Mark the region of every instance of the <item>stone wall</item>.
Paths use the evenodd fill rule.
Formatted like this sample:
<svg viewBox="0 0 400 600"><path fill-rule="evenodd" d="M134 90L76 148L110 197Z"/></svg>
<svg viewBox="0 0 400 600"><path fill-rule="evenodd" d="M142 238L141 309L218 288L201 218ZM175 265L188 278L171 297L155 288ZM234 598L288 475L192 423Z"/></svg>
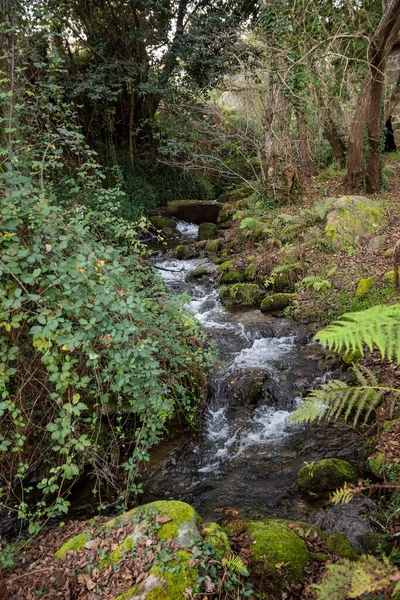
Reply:
<svg viewBox="0 0 400 600"><path fill-rule="evenodd" d="M400 75L400 44L397 44L393 49L387 63L387 67L386 76L387 80L386 97L385 99L387 104L389 102L391 95L398 82ZM398 150L400 147L400 102L394 110L391 116L391 120L394 132L394 140Z"/></svg>

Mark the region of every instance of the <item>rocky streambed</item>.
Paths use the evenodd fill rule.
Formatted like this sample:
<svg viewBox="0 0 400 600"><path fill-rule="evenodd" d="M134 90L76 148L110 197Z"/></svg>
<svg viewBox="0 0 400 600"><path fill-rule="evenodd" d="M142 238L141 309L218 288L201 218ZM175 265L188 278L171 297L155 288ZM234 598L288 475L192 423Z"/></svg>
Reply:
<svg viewBox="0 0 400 600"><path fill-rule="evenodd" d="M299 403L303 394L325 381L327 377L341 375L341 361L327 356L322 347L312 341L312 332L309 327L280 316L265 315L259 310L226 311L212 276L216 266L205 257L180 260L161 252L154 255L152 261L171 293L189 295L188 310L198 319L217 347L219 358L210 375L210 395L199 435L190 439L175 432L174 441L158 450L143 476L144 488L143 502L164 499L175 499L190 503L206 519L215 518L215 511L234 507L244 519L271 514L290 519L329 520L324 507L299 489L296 476L304 464L331 457L349 460L358 467L360 442L358 435L352 428L338 423L314 427L294 425L288 419L290 413ZM196 225L178 222L184 245L196 238Z"/></svg>

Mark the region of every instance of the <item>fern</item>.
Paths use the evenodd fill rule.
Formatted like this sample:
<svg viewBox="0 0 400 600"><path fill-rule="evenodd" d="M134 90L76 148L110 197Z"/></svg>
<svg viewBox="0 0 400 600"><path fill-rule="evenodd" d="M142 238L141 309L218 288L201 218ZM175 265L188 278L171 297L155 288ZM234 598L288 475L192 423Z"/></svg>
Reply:
<svg viewBox="0 0 400 600"><path fill-rule="evenodd" d="M302 283L308 288L312 287L315 291L325 291L331 287L330 281L321 279L317 276L308 276L303 279L301 283Z"/></svg>
<svg viewBox="0 0 400 600"><path fill-rule="evenodd" d="M346 482L343 487L335 491L331 497L332 503L336 505L339 504L349 504L354 497L359 491L357 488L353 488Z"/></svg>
<svg viewBox="0 0 400 600"><path fill-rule="evenodd" d="M347 423L351 415L353 416L353 423L355 427L363 414L363 422L366 423L371 413L379 404L384 394L389 392L395 395L397 401L400 397L400 390L385 386L379 385L376 376L369 370L364 367L352 367L359 385L350 385L340 380L333 380L312 391L305 400L304 404L290 415L290 421L297 423L309 422L323 418L336 420L341 415Z"/></svg>
<svg viewBox="0 0 400 600"><path fill-rule="evenodd" d="M238 556L232 555L227 558L222 558L222 564L228 569L237 574L247 576L249 575L248 569L241 559Z"/></svg>
<svg viewBox="0 0 400 600"><path fill-rule="evenodd" d="M400 336L399 332L400 318L400 304L389 306L376 306L361 312L345 314L337 321L320 331L315 338L330 349L340 351L344 348L353 350L358 349L363 355L363 343L372 351L375 344L382 357L386 357L391 361L395 355L398 362L400 361Z"/></svg>
<svg viewBox="0 0 400 600"><path fill-rule="evenodd" d="M241 221L240 225L240 229L248 229L254 232L259 228L261 224L259 220L253 217L246 217Z"/></svg>
<svg viewBox="0 0 400 600"><path fill-rule="evenodd" d="M361 556L359 561L355 563L343 558L340 564L332 564L327 567L325 576L321 584L311 586L316 592L317 600L344 600L362 597L362 596L383 590L389 592L393 590L394 584L400 577L400 571L383 556L383 562L372 556Z"/></svg>

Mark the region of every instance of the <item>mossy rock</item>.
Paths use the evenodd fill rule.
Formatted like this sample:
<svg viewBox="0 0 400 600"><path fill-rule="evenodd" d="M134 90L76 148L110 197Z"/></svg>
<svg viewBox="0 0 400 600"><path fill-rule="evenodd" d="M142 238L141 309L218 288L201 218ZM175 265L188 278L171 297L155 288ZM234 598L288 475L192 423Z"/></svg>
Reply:
<svg viewBox="0 0 400 600"><path fill-rule="evenodd" d="M348 539L344 534L334 534L329 537L326 543L328 551L332 554L337 554L340 558L344 558L353 561L357 561L359 557L357 553Z"/></svg>
<svg viewBox="0 0 400 600"><path fill-rule="evenodd" d="M149 220L155 228L159 230L163 230L165 228L174 228L174 226L173 222L170 218L162 216L150 216Z"/></svg>
<svg viewBox="0 0 400 600"><path fill-rule="evenodd" d="M383 551L388 556L392 550L393 544L387 538L384 534L376 532L365 532L357 538L364 551L369 554L380 554L380 551Z"/></svg>
<svg viewBox="0 0 400 600"><path fill-rule="evenodd" d="M387 284L388 283L394 284L394 270L391 270L384 275L384 280ZM400 267L398 271L399 275L399 280L400 278Z"/></svg>
<svg viewBox="0 0 400 600"><path fill-rule="evenodd" d="M196 279L198 279L204 276L210 275L209 274L209 272L207 268L205 267L200 267L192 272L191 276Z"/></svg>
<svg viewBox="0 0 400 600"><path fill-rule="evenodd" d="M359 281L356 288L355 295L356 298L361 299L365 297L369 292L374 285L374 280L371 278L366 278L359 280Z"/></svg>
<svg viewBox="0 0 400 600"><path fill-rule="evenodd" d="M180 237L180 233L176 228L172 227L164 227L161 231L162 235L168 238L176 238Z"/></svg>
<svg viewBox="0 0 400 600"><path fill-rule="evenodd" d="M237 210L237 209L234 205L230 204L224 204L223 207L220 212L218 218L218 225L221 229L225 229L229 228L231 220L232 220L233 216Z"/></svg>
<svg viewBox="0 0 400 600"><path fill-rule="evenodd" d="M198 539L199 535L197 527L198 516L194 508L182 501L156 501L131 510L116 518L110 520L105 524L105 528L121 527L124 523L128 522L142 511L153 509L162 517L167 517L171 519L170 521L161 526L156 535L161 539L174 538L175 542L178 547L186 547ZM83 549L89 538L85 532L66 541L55 554L56 558L61 558L66 552L71 550L78 551ZM124 540L123 544L124 548L115 550L112 557L109 556L108 564L117 562L120 553L128 548L128 546L132 547L132 540L138 539L142 534L140 527L134 530L134 534Z"/></svg>
<svg viewBox="0 0 400 600"><path fill-rule="evenodd" d="M210 241L206 244L205 249L206 253L210 254L214 254L213 255L218 253L220 245L220 241L219 239L215 239Z"/></svg>
<svg viewBox="0 0 400 600"><path fill-rule="evenodd" d="M252 554L251 558L259 563L262 569L267 573L274 575L278 575L277 565L280 565L281 571L285 573L284 577L289 583L298 584L303 576L304 569L308 562L310 557L309 552L305 543L296 533L285 524L272 520L264 522L250 522L246 528L246 532L256 542L251 545Z"/></svg>
<svg viewBox="0 0 400 600"><path fill-rule="evenodd" d="M217 268L218 271L223 271L231 269L233 262L232 260L224 260L221 256L221 260L223 260L224 261L220 263Z"/></svg>
<svg viewBox="0 0 400 600"><path fill-rule="evenodd" d="M185 247L182 245L178 245L175 249L174 253L175 255L178 260L183 260L185 255Z"/></svg>
<svg viewBox="0 0 400 600"><path fill-rule="evenodd" d="M256 264L252 263L250 263L247 267L244 273L245 279L249 281L253 281L256 279L257 273L257 268Z"/></svg>
<svg viewBox="0 0 400 600"><path fill-rule="evenodd" d="M377 203L367 198L360 196L343 196L334 202L327 216L327 224L325 229L325 233L328 239L339 249L346 245L346 242L355 245L364 237L377 232L380 229L387 226L387 220L384 212Z"/></svg>
<svg viewBox="0 0 400 600"><path fill-rule="evenodd" d="M369 457L367 461L367 469L377 477L382 479L385 477L385 473L387 468L391 463L389 463L381 452L379 452Z"/></svg>
<svg viewBox="0 0 400 600"><path fill-rule="evenodd" d="M232 284L239 283L243 281L244 277L243 273L240 272L236 270L230 269L229 268L222 276L220 280L221 285L222 284Z"/></svg>
<svg viewBox="0 0 400 600"><path fill-rule="evenodd" d="M157 566L153 566L150 570L149 575L143 582L133 586L117 597L115 600L183 600L187 599L186 590L189 587L194 588L198 574L198 569L188 566L192 558L190 553L184 550L175 553L175 558L168 562L168 570L160 570ZM178 573L170 573L169 569L178 569Z"/></svg>
<svg viewBox="0 0 400 600"><path fill-rule="evenodd" d="M262 298L262 294L257 284L242 283L238 283L233 285L222 285L219 289L220 296L224 303L229 307L241 306L242 307L254 307L259 306Z"/></svg>
<svg viewBox="0 0 400 600"><path fill-rule="evenodd" d="M228 537L219 524L213 522L209 522L204 524L203 531L206 536L206 540L212 544L214 548L216 553L221 557L231 554L232 550L228 540Z"/></svg>
<svg viewBox="0 0 400 600"><path fill-rule="evenodd" d="M345 482L357 482L357 473L353 466L348 462L344 460L333 458L328 458L316 462L301 468L298 474L298 482L300 489L307 492L316 493L331 491L342 487Z"/></svg>
<svg viewBox="0 0 400 600"><path fill-rule="evenodd" d="M283 293L277 293L263 299L260 306L260 310L264 312L270 311L281 310L287 307L295 296L295 294Z"/></svg>
<svg viewBox="0 0 400 600"><path fill-rule="evenodd" d="M359 362L363 356L363 355L360 350L356 349L350 349L346 351L346 352L342 354L341 358L343 362L347 365L350 365Z"/></svg>
<svg viewBox="0 0 400 600"><path fill-rule="evenodd" d="M199 225L198 235L198 239L201 240L213 240L218 237L218 230L217 226L213 223L203 223Z"/></svg>

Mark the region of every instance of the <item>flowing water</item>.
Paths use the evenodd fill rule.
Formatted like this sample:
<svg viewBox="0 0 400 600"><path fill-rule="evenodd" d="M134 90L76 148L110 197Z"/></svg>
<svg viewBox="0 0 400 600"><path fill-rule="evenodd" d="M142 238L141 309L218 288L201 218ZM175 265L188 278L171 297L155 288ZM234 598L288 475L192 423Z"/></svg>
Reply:
<svg viewBox="0 0 400 600"><path fill-rule="evenodd" d="M308 510L298 490L296 480L298 470L307 462L330 456L354 459L358 439L349 428L331 425L313 429L292 424L288 420L289 414L301 400L301 395L324 380L329 373L322 347L309 341L311 334L306 326L297 324L291 320L263 315L259 310L228 312L221 303L218 292L210 275L199 280L192 277L193 271L204 266L211 272L216 267L206 259L176 260L164 254L153 257L153 263L171 293L188 293L191 299L187 306L217 345L220 361L215 364L210 377L212 389L199 436L193 439L178 434L174 442L165 446L165 452L159 451L144 475L145 492L143 502L159 499L180 499L191 503L204 518L212 518L215 509L233 507L244 516L273 513L292 518L303 516ZM197 225L179 222L176 226L185 239L196 239Z"/></svg>

